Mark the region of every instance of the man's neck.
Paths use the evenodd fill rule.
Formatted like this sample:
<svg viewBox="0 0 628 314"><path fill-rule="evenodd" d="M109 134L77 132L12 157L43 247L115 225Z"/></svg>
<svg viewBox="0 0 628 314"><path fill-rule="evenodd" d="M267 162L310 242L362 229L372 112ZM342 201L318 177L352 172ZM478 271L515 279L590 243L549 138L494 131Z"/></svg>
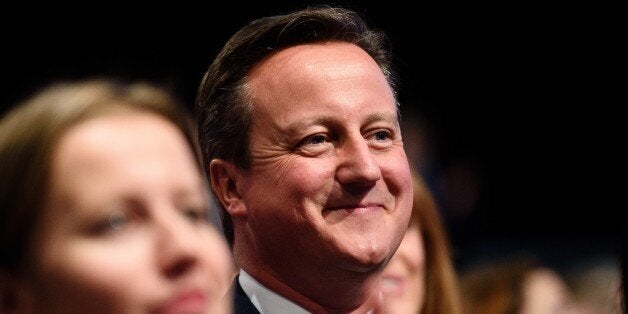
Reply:
<svg viewBox="0 0 628 314"><path fill-rule="evenodd" d="M250 276L245 270L241 270L239 275L237 278L242 289L259 312L263 314L270 313L303 314L307 314L307 311L289 300L269 289Z"/></svg>
<svg viewBox="0 0 628 314"><path fill-rule="evenodd" d="M359 273L354 276L342 276L328 280L324 275L317 278L308 278L302 279L297 276L288 276L291 280L284 280L275 274L263 271L255 267L247 267L243 265L246 272L260 284L306 310L313 313L368 313L381 306L381 296L377 287L381 272L379 271L368 274L364 273ZM299 288L291 288L294 286Z"/></svg>

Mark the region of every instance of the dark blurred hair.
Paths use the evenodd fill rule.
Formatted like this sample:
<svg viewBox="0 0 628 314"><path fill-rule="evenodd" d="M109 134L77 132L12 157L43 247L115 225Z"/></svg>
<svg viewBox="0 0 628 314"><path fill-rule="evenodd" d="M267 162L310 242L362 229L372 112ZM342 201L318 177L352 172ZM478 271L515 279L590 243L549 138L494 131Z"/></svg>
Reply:
<svg viewBox="0 0 628 314"><path fill-rule="evenodd" d="M622 294L621 301L621 309L623 313L628 313L627 306L628 306L627 301L628 303L626 292L627 294L626 279L628 275L628 251L626 247L626 243L628 239L628 232L624 228L623 235L622 243L621 262L621 278L620 289Z"/></svg>

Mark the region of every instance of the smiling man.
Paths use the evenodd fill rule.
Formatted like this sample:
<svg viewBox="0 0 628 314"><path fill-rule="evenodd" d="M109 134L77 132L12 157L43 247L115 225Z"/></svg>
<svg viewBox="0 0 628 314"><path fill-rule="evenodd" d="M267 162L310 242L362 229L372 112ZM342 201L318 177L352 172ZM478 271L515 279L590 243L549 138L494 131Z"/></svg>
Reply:
<svg viewBox="0 0 628 314"><path fill-rule="evenodd" d="M215 195L223 208L223 225L241 271L234 284L235 313L281 313L318 312L362 313L377 310L382 301L378 286L383 268L397 249L407 227L412 205L412 182L398 121L398 109L392 82L389 56L383 34L371 31L353 11L336 8L315 8L257 20L238 31L226 44L208 70L199 89L197 113L204 162Z"/></svg>

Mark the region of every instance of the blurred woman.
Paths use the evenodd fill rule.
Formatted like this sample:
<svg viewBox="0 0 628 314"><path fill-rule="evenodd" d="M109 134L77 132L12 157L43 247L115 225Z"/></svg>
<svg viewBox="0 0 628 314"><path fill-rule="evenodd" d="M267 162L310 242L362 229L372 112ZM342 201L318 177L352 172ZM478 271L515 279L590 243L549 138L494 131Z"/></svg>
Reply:
<svg viewBox="0 0 628 314"><path fill-rule="evenodd" d="M381 283L386 305L386 313L421 313L430 314L437 313L450 314L460 313L459 297L455 273L450 258L447 238L436 207L435 201L424 183L418 175L414 175L413 179L414 189L414 200L411 219L405 235L399 248L385 269Z"/></svg>
<svg viewBox="0 0 628 314"><path fill-rule="evenodd" d="M121 85L103 81L87 82L52 86L12 111L0 123L0 312L37 313L227 313L230 306L222 301L230 280L232 266L226 243L208 220L209 203L205 180L202 175L195 144L194 126L172 98L162 91L144 84Z"/></svg>
<svg viewBox="0 0 628 314"><path fill-rule="evenodd" d="M498 261L493 260L473 266L466 270L461 277L461 285L464 297L463 301L465 312L472 314L505 314L509 313L534 314L583 313L590 312L576 308L572 300L567 286L558 273L540 264L530 257L517 256Z"/></svg>

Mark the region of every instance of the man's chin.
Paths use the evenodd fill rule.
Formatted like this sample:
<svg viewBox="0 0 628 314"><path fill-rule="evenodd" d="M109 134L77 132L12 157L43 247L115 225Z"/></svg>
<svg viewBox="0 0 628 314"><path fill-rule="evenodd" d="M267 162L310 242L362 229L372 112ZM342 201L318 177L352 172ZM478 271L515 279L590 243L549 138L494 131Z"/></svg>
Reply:
<svg viewBox="0 0 628 314"><path fill-rule="evenodd" d="M390 253L386 246L380 244L379 246L365 245L356 245L345 250L344 253L348 268L353 271L363 273L378 272L382 271L386 263L394 253Z"/></svg>

